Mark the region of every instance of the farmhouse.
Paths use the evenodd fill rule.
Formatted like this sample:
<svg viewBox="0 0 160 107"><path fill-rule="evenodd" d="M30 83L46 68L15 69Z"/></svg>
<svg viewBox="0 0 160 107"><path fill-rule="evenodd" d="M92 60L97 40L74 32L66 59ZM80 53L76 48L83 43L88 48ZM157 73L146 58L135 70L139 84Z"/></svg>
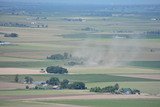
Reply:
<svg viewBox="0 0 160 107"><path fill-rule="evenodd" d="M55 85L54 84L53 89L57 90L61 88L57 85Z"/></svg>
<svg viewBox="0 0 160 107"><path fill-rule="evenodd" d="M8 42L0 41L0 46L6 45L10 45L12 43Z"/></svg>
<svg viewBox="0 0 160 107"><path fill-rule="evenodd" d="M129 88L123 88L119 90L122 94L126 94L127 95L132 94L132 90Z"/></svg>

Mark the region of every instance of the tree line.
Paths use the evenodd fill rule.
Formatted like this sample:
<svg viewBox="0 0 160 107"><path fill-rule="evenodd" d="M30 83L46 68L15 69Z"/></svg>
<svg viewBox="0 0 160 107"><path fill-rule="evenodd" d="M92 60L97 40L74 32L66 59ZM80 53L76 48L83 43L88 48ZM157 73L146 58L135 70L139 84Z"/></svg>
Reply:
<svg viewBox="0 0 160 107"><path fill-rule="evenodd" d="M81 82L76 82L70 83L70 81L66 79L65 79L61 81L56 77L51 77L50 79L45 82L49 85L55 86L53 85L59 85L61 89L82 89L80 90L86 89L85 83Z"/></svg>
<svg viewBox="0 0 160 107"><path fill-rule="evenodd" d="M90 91L91 92L104 93L120 94L140 94L140 90L136 89L126 88L121 88L120 89L119 84L115 84L114 86L107 86L102 88L98 87L91 88Z"/></svg>
<svg viewBox="0 0 160 107"><path fill-rule="evenodd" d="M50 56L47 57L47 59L56 60L61 60L68 59L72 58L72 55L66 52L63 54L54 54Z"/></svg>

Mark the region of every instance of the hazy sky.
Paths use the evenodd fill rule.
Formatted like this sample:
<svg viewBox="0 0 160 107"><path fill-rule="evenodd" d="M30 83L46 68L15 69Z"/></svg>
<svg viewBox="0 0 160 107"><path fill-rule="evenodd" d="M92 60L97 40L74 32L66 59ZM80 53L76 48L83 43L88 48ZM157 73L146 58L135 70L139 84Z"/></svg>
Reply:
<svg viewBox="0 0 160 107"><path fill-rule="evenodd" d="M107 4L111 5L109 4L113 5L117 5L122 4L120 5L126 4L124 5L129 4L129 5L136 4L160 4L160 0L0 0L1 1L8 1L13 2L17 1L24 2L47 2L58 3L56 2L60 3L75 4L106 4L107 6Z"/></svg>

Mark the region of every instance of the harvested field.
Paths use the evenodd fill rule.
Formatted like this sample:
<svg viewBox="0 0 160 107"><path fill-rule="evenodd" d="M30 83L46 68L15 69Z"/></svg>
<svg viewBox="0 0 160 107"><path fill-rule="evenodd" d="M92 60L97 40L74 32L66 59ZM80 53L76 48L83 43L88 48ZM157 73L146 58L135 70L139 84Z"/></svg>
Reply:
<svg viewBox="0 0 160 107"><path fill-rule="evenodd" d="M49 99L54 100L60 100L71 99L69 100L74 99L72 100L77 99L87 99L85 100L90 99L152 99L150 98L155 99L153 98L158 99L160 98L159 96L142 95L121 95L105 94L95 94L91 93L93 94L82 94L72 95L74 94L66 95L30 95L10 96L11 95L5 96L0 96L0 99L11 100L51 100Z"/></svg>
<svg viewBox="0 0 160 107"><path fill-rule="evenodd" d="M39 71L41 70L33 70L29 69L15 68L0 68L0 75L9 75L22 74L44 74Z"/></svg>
<svg viewBox="0 0 160 107"><path fill-rule="evenodd" d="M24 84L12 83L4 82L0 82L0 90L4 90L7 89L7 90L12 89L24 89L26 85Z"/></svg>

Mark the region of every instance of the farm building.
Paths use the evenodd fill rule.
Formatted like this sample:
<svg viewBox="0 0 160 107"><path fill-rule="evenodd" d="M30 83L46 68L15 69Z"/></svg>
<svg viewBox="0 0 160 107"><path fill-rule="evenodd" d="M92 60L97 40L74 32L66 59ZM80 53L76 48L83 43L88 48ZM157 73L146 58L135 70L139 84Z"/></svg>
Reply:
<svg viewBox="0 0 160 107"><path fill-rule="evenodd" d="M0 46L6 45L10 45L12 43L8 42L0 41Z"/></svg>

